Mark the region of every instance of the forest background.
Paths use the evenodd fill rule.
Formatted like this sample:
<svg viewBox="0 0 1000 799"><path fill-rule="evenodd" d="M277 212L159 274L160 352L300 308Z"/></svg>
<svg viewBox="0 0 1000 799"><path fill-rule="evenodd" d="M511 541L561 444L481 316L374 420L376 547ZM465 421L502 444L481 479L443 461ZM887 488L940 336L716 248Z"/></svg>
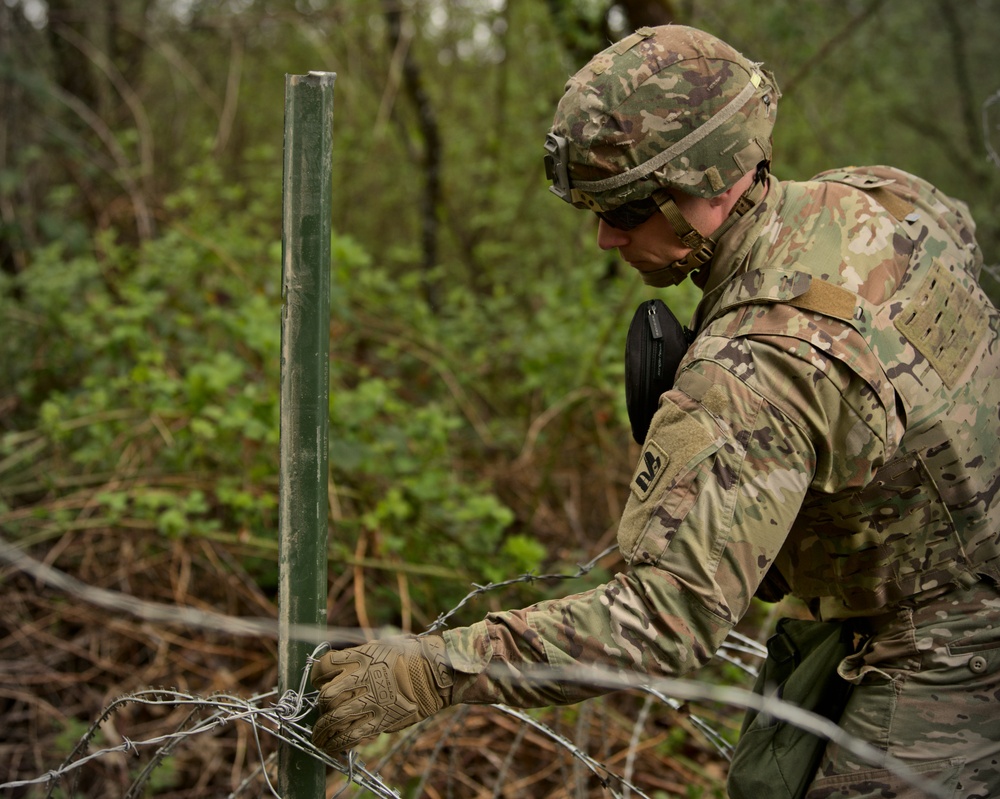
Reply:
<svg viewBox="0 0 1000 799"><path fill-rule="evenodd" d="M629 434L622 387L624 333L635 306L651 294L614 255L597 250L595 220L549 196L541 164L542 143L566 79L593 53L641 25L674 22L705 27L773 70L782 89L773 171L796 180L838 165L888 163L919 174L971 205L989 269L983 283L996 299L1000 235L1000 5L994 0L631 0L0 0L0 529L4 538L38 560L98 587L154 602L267 618L276 617L283 76L319 70L335 72L330 441L330 624L419 631L458 603L473 586L533 572L572 572L612 544L637 451ZM276 643L106 612L9 567L0 567L0 780L32 779L59 765L113 698L150 686L249 695L274 688ZM605 787L535 732L482 710L467 714L448 734L445 758L431 728L382 762L385 772L411 795L604 795ZM629 754L632 779L652 796L720 796L726 765L679 711L621 696L537 715L613 767ZM147 780L134 756L98 757L53 796L220 796L247 785L274 745L238 726L214 732L161 758ZM96 748L182 726L186 709L133 707L104 718L90 743ZM467 603L450 623L471 623L492 608L525 604L568 586L519 582ZM603 579L622 564L611 554L569 585L576 591ZM724 706L699 710L731 740L740 716ZM762 604L743 624L750 635L763 639L776 611ZM682 320L694 309L694 289L681 287L665 295ZM722 680L746 680L723 663L711 673ZM390 743L381 738L367 753L383 757ZM10 795L45 796L47 788L22 788Z"/></svg>

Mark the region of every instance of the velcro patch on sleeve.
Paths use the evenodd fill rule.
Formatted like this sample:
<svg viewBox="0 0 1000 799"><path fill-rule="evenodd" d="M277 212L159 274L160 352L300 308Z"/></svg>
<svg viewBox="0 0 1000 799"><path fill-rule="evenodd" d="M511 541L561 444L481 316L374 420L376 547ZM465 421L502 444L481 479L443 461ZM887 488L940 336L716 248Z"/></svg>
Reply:
<svg viewBox="0 0 1000 799"><path fill-rule="evenodd" d="M708 456L722 444L696 418L673 401L668 393L661 398L661 406L654 418L630 484L630 493L618 530L618 541L620 549L627 562L632 563L642 543L651 527L658 527L657 507L670 507L670 513L684 514L687 510L680 507L677 502L686 502L692 495L684 490L672 496L673 485L685 468L690 468L696 459ZM664 543L650 545L662 551Z"/></svg>
<svg viewBox="0 0 1000 799"><path fill-rule="evenodd" d="M648 497L665 471L670 461L669 455L653 440L647 440L640 458L638 466L631 482L631 489L640 502L645 501Z"/></svg>
<svg viewBox="0 0 1000 799"><path fill-rule="evenodd" d="M712 443L712 436L692 417L665 396L661 400L661 407L654 419L631 484L631 490L639 501L643 502L650 496L658 482L664 477L669 481L674 479L689 459Z"/></svg>

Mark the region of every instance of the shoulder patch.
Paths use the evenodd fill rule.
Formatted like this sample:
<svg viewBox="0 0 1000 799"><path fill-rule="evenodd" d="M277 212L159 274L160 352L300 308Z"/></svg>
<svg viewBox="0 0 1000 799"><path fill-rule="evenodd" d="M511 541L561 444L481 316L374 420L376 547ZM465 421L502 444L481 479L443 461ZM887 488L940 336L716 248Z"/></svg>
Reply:
<svg viewBox="0 0 1000 799"><path fill-rule="evenodd" d="M639 501L645 501L648 497L664 472L670 460L669 456L654 440L648 440L639 459L639 464L631 482L631 489Z"/></svg>

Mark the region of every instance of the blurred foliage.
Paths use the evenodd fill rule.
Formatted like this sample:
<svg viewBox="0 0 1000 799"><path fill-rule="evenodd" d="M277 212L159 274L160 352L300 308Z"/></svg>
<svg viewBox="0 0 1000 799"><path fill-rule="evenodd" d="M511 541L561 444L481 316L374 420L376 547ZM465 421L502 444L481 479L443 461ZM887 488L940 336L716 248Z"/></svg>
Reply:
<svg viewBox="0 0 1000 799"><path fill-rule="evenodd" d="M565 79L604 38L664 18L705 27L771 67L783 88L774 167L782 177L800 178L845 163L888 162L924 175L972 204L989 264L995 263L999 239L1000 169L987 158L997 126L985 109L1000 88L993 48L1000 24L990 2L854 0L842 3L769 1L747 15L735 1L508 3L498 0L296 0L125 0L93 10L81 1L9 2L0 5L0 85L5 109L0 168L0 433L0 494L5 525L31 531L45 524L144 525L165 534L274 538L280 305L281 144L284 73L336 71L331 436L331 555L337 563L369 565L370 590L390 598L400 591L400 564L424 564L434 574L405 587L424 618L441 609L469 581L577 558L610 539L632 459L621 393L621 342L631 310L648 292L594 246L595 222L548 197L538 150ZM688 285L669 295L682 318L697 300ZM383 621L401 621L395 599L377 603Z"/></svg>
<svg viewBox="0 0 1000 799"><path fill-rule="evenodd" d="M567 75L605 38L666 17L716 32L775 71L783 89L774 169L796 179L844 163L889 162L924 175L972 204L990 264L1000 243L1000 169L987 158L995 124L984 110L1000 84L991 50L1000 26L989 2L766 2L747 15L734 0L674 3L506 3L501 0L403 0L396 2L297 0L125 0L93 11L75 0L46 3L9 1L0 6L0 87L5 109L0 170L0 413L0 496L9 526L128 524L152 527L166 536L209 535L274 540L280 303L281 144L284 73L336 71L331 464L332 558L340 564L365 563L375 595L399 593L400 563L430 566L433 575L406 587L426 618L469 582L570 559L610 539L632 459L621 393L621 345L630 311L648 292L594 246L595 221L549 198L539 164L539 146ZM695 290L686 285L669 296L682 317L694 308ZM380 620L400 622L394 598Z"/></svg>

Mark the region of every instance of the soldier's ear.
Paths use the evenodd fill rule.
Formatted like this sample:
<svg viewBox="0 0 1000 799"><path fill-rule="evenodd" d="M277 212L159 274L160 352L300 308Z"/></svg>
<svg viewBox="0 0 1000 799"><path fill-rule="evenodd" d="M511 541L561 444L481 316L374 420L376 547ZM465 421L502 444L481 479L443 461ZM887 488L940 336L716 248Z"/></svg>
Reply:
<svg viewBox="0 0 1000 799"><path fill-rule="evenodd" d="M712 207L716 207L733 203L749 188L753 181L752 175L755 173L747 173L744 177L731 186L725 191L715 197L709 198L708 201Z"/></svg>

